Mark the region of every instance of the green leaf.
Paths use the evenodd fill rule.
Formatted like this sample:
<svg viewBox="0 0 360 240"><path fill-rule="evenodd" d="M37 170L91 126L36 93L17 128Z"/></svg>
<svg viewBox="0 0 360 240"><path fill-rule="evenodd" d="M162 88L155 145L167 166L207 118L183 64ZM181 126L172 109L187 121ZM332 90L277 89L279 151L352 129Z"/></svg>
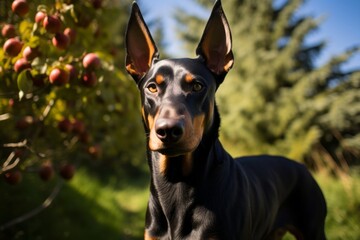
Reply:
<svg viewBox="0 0 360 240"><path fill-rule="evenodd" d="M31 80L31 74L29 69L23 71L18 75L17 82L19 90L25 94L31 92L33 88L33 84Z"/></svg>
<svg viewBox="0 0 360 240"><path fill-rule="evenodd" d="M38 11L42 11L46 13L47 13L48 9L48 7L46 5L42 4L40 5L38 5L37 10Z"/></svg>
<svg viewBox="0 0 360 240"><path fill-rule="evenodd" d="M76 23L80 22L79 21L74 8L71 8L70 10L70 14L72 18L73 18Z"/></svg>
<svg viewBox="0 0 360 240"><path fill-rule="evenodd" d="M28 44L31 48L35 48L39 46L40 42L40 40L38 36L32 36L29 40Z"/></svg>
<svg viewBox="0 0 360 240"><path fill-rule="evenodd" d="M31 35L33 27L33 23L27 20L23 20L23 22L22 20L19 26L19 30L20 34L21 35L23 39L29 39Z"/></svg>

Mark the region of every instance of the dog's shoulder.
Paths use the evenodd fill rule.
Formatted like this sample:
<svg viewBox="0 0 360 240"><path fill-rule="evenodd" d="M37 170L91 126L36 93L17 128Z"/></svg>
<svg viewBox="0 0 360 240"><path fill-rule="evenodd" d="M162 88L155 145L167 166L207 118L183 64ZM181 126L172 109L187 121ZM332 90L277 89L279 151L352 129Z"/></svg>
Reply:
<svg viewBox="0 0 360 240"><path fill-rule="evenodd" d="M280 156L266 155L258 155L254 156L239 157L234 159L236 166L240 169L250 178L261 178L266 180L267 177L273 178L277 178L281 181L286 181L287 178L291 179L295 176L307 175L308 171L304 164L289 159L285 157Z"/></svg>

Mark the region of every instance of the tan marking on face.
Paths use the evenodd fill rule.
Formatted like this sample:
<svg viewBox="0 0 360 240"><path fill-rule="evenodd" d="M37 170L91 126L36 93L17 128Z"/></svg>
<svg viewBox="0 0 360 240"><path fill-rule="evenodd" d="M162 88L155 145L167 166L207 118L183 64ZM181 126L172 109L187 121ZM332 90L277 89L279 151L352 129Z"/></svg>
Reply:
<svg viewBox="0 0 360 240"><path fill-rule="evenodd" d="M155 82L159 85L161 85L164 81L165 80L163 75L159 74L158 73L155 77Z"/></svg>
<svg viewBox="0 0 360 240"><path fill-rule="evenodd" d="M188 72L185 76L185 81L188 83L190 83L195 79L193 75L189 73Z"/></svg>
<svg viewBox="0 0 360 240"><path fill-rule="evenodd" d="M144 120L146 120L146 116L145 112L144 107L141 107L141 113Z"/></svg>
<svg viewBox="0 0 360 240"><path fill-rule="evenodd" d="M206 117L205 114L201 114L195 117L194 116L193 123L194 134L197 138L201 139L204 132L205 122Z"/></svg>
<svg viewBox="0 0 360 240"><path fill-rule="evenodd" d="M155 124L157 117L158 114L156 114L155 117L149 115L148 118L148 125L150 132L148 145L150 149L151 150L153 151L159 148L161 145L162 144L160 140L157 138L155 129Z"/></svg>
<svg viewBox="0 0 360 240"><path fill-rule="evenodd" d="M149 129L151 130L153 128L154 124L154 119L152 115L151 117L150 113L147 117L147 121Z"/></svg>

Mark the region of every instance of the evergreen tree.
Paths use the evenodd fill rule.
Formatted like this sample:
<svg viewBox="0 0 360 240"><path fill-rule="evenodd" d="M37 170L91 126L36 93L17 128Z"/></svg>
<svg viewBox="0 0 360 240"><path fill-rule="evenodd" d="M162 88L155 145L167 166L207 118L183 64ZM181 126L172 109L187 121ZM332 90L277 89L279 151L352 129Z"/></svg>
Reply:
<svg viewBox="0 0 360 240"><path fill-rule="evenodd" d="M306 162L314 167L329 166L338 171L338 166L346 166L360 156L360 74L358 70L345 72L340 67L359 49L355 47L340 55L333 58L320 67L314 65L314 61L325 45L323 41L312 45L306 44L305 39L308 35L319 27L319 21L310 16L299 16L295 13L303 1L299 0L288 0L279 6L274 4L272 0L228 0L222 2L232 29L233 47L235 58L235 65L218 92L218 103L222 118L222 138L235 154L258 154L263 153L284 155L294 159ZM186 48L193 53L201 34L198 30L204 21L196 16L190 16L180 10L176 17L179 23L179 36L186 41ZM209 1L197 0L205 7L210 7Z"/></svg>

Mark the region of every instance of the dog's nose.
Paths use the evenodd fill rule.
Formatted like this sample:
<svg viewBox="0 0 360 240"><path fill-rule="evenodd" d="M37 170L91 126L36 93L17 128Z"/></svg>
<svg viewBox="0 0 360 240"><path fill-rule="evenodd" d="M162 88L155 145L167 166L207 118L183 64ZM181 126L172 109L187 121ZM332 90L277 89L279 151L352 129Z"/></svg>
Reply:
<svg viewBox="0 0 360 240"><path fill-rule="evenodd" d="M177 142L183 136L184 130L184 121L180 119L173 119L161 118L156 121L155 125L155 129L157 137L163 142L167 143L172 142Z"/></svg>

